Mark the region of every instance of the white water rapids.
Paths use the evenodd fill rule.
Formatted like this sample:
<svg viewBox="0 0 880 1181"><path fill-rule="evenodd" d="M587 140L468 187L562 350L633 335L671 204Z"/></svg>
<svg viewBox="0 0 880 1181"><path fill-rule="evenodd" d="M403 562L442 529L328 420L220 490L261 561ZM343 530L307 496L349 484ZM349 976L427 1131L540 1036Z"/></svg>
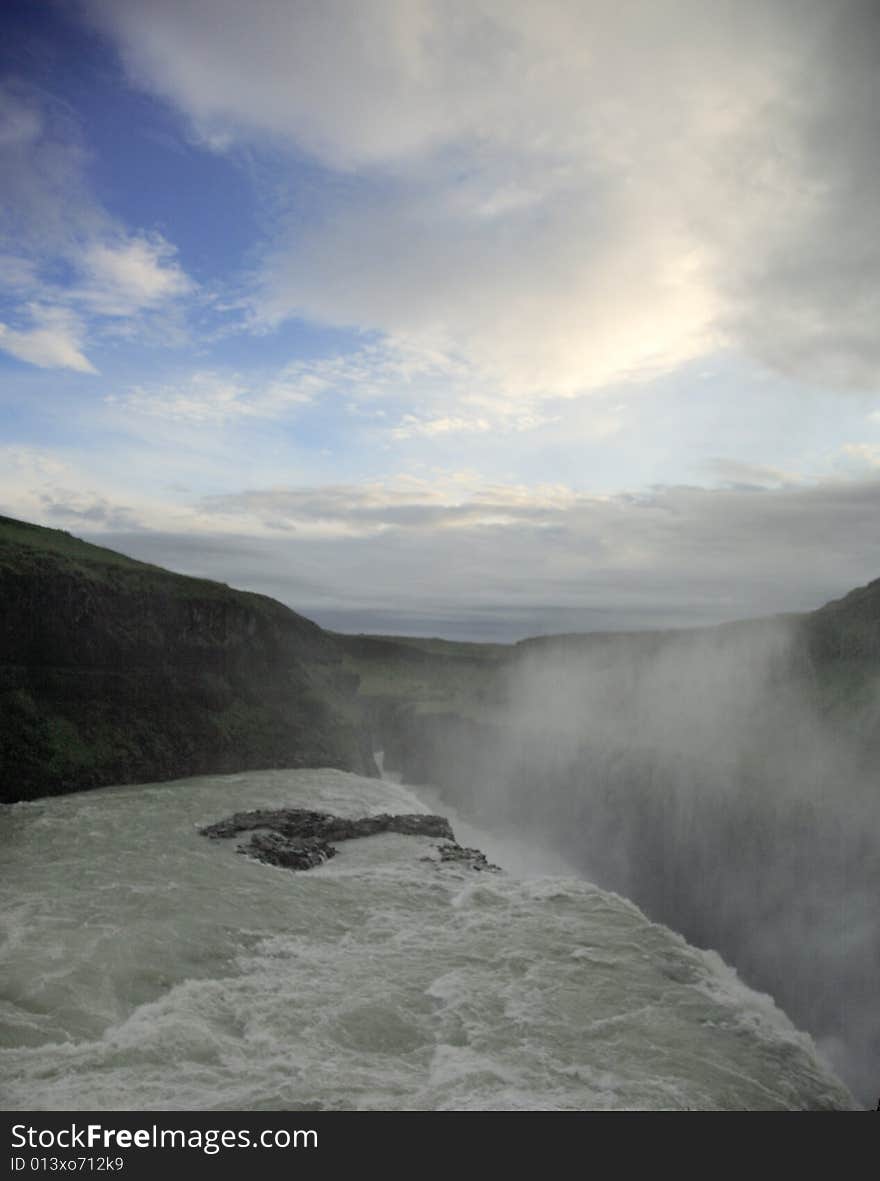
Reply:
<svg viewBox="0 0 880 1181"><path fill-rule="evenodd" d="M299 874L258 863L235 853L236 841L208 841L197 828L240 810L284 806L318 808L343 816L432 811L403 785L323 770L258 772L87 792L0 808L2 944L0 948L0 1101L6 1109L721 1109L853 1107L847 1091L769 998L750 991L714 953L696 950L626 901L574 877L524 875L522 850L505 849L452 821L458 837L519 873L487 874L433 860L435 839L388 834L340 843L334 860Z"/></svg>

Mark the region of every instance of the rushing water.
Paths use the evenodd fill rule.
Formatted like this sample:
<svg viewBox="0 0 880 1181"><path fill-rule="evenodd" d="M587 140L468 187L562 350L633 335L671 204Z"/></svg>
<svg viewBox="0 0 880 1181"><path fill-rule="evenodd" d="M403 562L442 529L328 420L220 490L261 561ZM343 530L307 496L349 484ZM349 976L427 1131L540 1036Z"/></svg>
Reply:
<svg viewBox="0 0 880 1181"><path fill-rule="evenodd" d="M435 840L387 834L343 843L335 859L304 874L274 869L235 854L235 842L206 841L197 828L237 810L285 805L321 808L344 816L430 810L404 786L327 770L261 772L95 791L0 809L3 864L0 1103L14 1109L351 1109L821 1108L853 1106L849 1094L769 998L748 990L715 954L696 950L628 902L574 877L526 874L529 850L501 849L485 837L481 847L519 873L487 874L433 860ZM481 838L465 829L461 841Z"/></svg>

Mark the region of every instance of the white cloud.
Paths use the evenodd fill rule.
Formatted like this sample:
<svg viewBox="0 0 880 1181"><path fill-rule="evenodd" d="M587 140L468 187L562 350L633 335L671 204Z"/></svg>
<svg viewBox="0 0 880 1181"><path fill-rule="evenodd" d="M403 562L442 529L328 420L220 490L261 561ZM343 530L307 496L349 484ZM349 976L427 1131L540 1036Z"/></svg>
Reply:
<svg viewBox="0 0 880 1181"><path fill-rule="evenodd" d="M245 419L276 419L285 416L291 409L309 403L323 387L322 381L305 366L292 364L270 377L246 379L239 374L213 371L197 371L173 383L138 386L121 395L113 394L107 396L104 401L111 406L121 406L126 412L172 422L221 425Z"/></svg>
<svg viewBox="0 0 880 1181"><path fill-rule="evenodd" d="M753 95L732 91L730 70L767 93L766 52L755 63L732 61L730 37L748 37L751 49L781 31L765 4L743 3L739 12L708 12L701 0L672 0L646 8L597 0L549 0L539 10L525 0L379 0L367 7L351 0L331 0L319 6L261 0L244 9L234 0L92 0L95 17L118 38L135 77L174 99L196 122L235 139L263 132L296 143L331 165L351 169L373 164L402 163L469 140L490 149L523 149L571 158L573 148L593 143L618 161L638 146L644 122L668 130L670 112L657 102L658 90L686 116L684 131L696 123L715 132L736 124L753 105ZM528 203L544 188L510 177L506 186L479 195L476 203L483 214ZM689 112L686 97L697 83L710 104ZM601 97L603 109L593 112L587 103ZM627 134L627 116L639 118Z"/></svg>
<svg viewBox="0 0 880 1181"><path fill-rule="evenodd" d="M411 191L377 208L340 208L294 249L277 251L266 263L260 307L271 320L294 312L322 321L380 328L398 342L455 356L470 367L474 386L499 388L508 399L528 400L536 396L569 396L619 380L651 377L674 368L711 347L714 298L702 275L697 246L666 230L645 213L602 210L585 223L589 192L546 197L539 225L517 225L517 218L492 233L459 218L441 205L436 192Z"/></svg>
<svg viewBox="0 0 880 1181"><path fill-rule="evenodd" d="M0 97L0 149L16 148L33 145L39 138L43 128L39 112L16 96L9 89L5 89Z"/></svg>
<svg viewBox="0 0 880 1181"><path fill-rule="evenodd" d="M683 626L780 611L808 609L878 575L880 560L876 523L880 494L878 481L842 481L773 489L660 488L648 495L588 496L562 486L486 485L464 473L439 479L267 489L202 499L174 512L142 508L136 519L154 530L120 537L108 518L89 527L111 532L108 542L145 559L268 593L345 630L404 628L436 634L438 630L513 637L539 631L641 626Z"/></svg>
<svg viewBox="0 0 880 1181"><path fill-rule="evenodd" d="M198 527L199 515L186 505L181 507L146 488L138 488L137 474L147 471L141 456L135 461L129 451L118 455L105 448L70 446L64 450L15 444L0 444L0 513L24 520L75 531L79 536L84 531L163 529L176 530ZM161 468L160 458L154 461L155 466Z"/></svg>
<svg viewBox="0 0 880 1181"><path fill-rule="evenodd" d="M452 433L482 433L491 430L491 423L485 418L442 417L436 418L421 418L411 414L405 414L401 420L400 424L392 430L392 438L403 439L417 436L428 437Z"/></svg>
<svg viewBox="0 0 880 1181"><path fill-rule="evenodd" d="M0 447L0 512L104 537L106 543L154 562L269 593L327 622L350 630L400 628L516 636L541 630L680 625L812 607L880 574L880 546L876 526L880 495L877 479L800 482L769 488L739 480L728 488L662 487L641 494L591 495L562 484L490 483L475 472L454 470L382 481L330 482L314 486L263 486L217 496L197 493L223 484L215 467L187 459L190 489L168 489L181 466L159 448L150 460L132 448L56 453L42 448ZM248 472L268 474L246 460L230 482L239 489ZM721 466L718 473L732 478L746 473Z"/></svg>
<svg viewBox="0 0 880 1181"><path fill-rule="evenodd" d="M874 346L878 262L869 243L877 238L872 117L877 80L869 65L877 30L865 5L754 0L722 6L687 0L638 5L601 0L467 0L378 0L368 6L349 0L310 5L263 0L243 7L234 0L93 0L95 17L118 39L135 79L177 102L208 140L287 143L352 178L322 212L267 252L256 309L269 322L293 315L369 329L460 357L476 376L516 400L575 395L615 381L649 377L731 342L782 370L841 384L880 384L880 356Z"/></svg>
<svg viewBox="0 0 880 1181"><path fill-rule="evenodd" d="M175 334L166 312L196 288L176 260L174 247L159 234L129 234L103 207L86 183L88 158L69 108L42 92L17 83L0 84L0 168L4 177L0 202L0 229L9 245L0 259L0 286L14 299L29 301L7 317L0 346L19 359L41 367L96 372L84 349L87 339L93 343L106 334L143 334L163 315L161 334L153 332L153 338L172 339ZM59 273L71 276L61 282Z"/></svg>
<svg viewBox="0 0 880 1181"><path fill-rule="evenodd" d="M21 360L42 368L65 368L84 373L96 373L95 368L82 351L84 331L81 321L67 308L31 304L26 308L31 326L22 330L16 330L0 322L0 349Z"/></svg>
<svg viewBox="0 0 880 1181"><path fill-rule="evenodd" d="M71 474L70 465L56 453L50 449L14 444L0 445L0 467L11 484L20 484L26 480L57 479ZM8 487L3 490L8 493Z"/></svg>
<svg viewBox="0 0 880 1181"><path fill-rule="evenodd" d="M773 467L720 457L710 459L704 466L722 486L747 489L763 489L776 488L801 482L801 478L796 474Z"/></svg>
<svg viewBox="0 0 880 1181"><path fill-rule="evenodd" d="M159 235L110 241L95 241L85 247L77 261L86 278L86 285L73 293L73 297L83 302L95 313L106 316L128 316L190 292L193 286L176 261L174 248Z"/></svg>
<svg viewBox="0 0 880 1181"><path fill-rule="evenodd" d="M0 285L8 290L26 291L31 290L38 286L38 279L37 268L34 260L10 253L0 254Z"/></svg>
<svg viewBox="0 0 880 1181"><path fill-rule="evenodd" d="M862 444L845 444L842 449L844 455L862 465L872 468L880 467L880 444Z"/></svg>
<svg viewBox="0 0 880 1181"><path fill-rule="evenodd" d="M161 383L139 385L123 393L113 393L105 401L133 413L172 421L219 424L246 419L283 419L298 407L323 399L334 399L336 413L371 422L376 430L398 440L454 434L485 434L494 430L506 433L531 430L554 421L554 417L511 406L496 389L473 393L474 372L466 364L435 350L417 347L410 343L384 340L349 353L290 363L275 371L239 372L201 369ZM394 409L399 405L420 407L417 414Z"/></svg>
<svg viewBox="0 0 880 1181"><path fill-rule="evenodd" d="M468 400L464 399L462 406L465 413L458 415L442 415L434 417L407 413L391 431L391 436L396 440L415 438L433 438L444 435L479 435L494 431L504 434L534 430L556 421L552 416L520 411L498 404L498 399L481 403L475 399L470 400L483 405L486 413L482 414L468 413Z"/></svg>
<svg viewBox="0 0 880 1181"><path fill-rule="evenodd" d="M97 499L86 490L91 482L83 465L49 448L11 444L0 444L0 513L25 520L48 523L47 509L54 502L68 501L73 512L79 507L90 506ZM92 528L101 526L102 521L93 516L88 519ZM128 527L133 522L126 520Z"/></svg>
<svg viewBox="0 0 880 1181"><path fill-rule="evenodd" d="M0 227L10 249L13 243L20 258L59 257L102 229L108 219L89 191L85 179L87 156L78 128L65 104L56 103L44 92L8 80L0 84L0 165L4 183L0 192Z"/></svg>

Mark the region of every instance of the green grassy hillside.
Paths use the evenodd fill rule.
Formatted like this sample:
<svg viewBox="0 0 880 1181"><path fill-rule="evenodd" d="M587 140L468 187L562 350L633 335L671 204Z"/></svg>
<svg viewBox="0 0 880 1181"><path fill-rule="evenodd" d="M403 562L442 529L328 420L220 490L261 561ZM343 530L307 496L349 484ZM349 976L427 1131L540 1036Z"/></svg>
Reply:
<svg viewBox="0 0 880 1181"><path fill-rule="evenodd" d="M63 532L0 517L0 800L8 801L102 785L262 767L330 765L370 773L374 769L354 698L356 679L346 672L335 642L315 624L267 597L234 590L220 583L181 576L79 540Z"/></svg>

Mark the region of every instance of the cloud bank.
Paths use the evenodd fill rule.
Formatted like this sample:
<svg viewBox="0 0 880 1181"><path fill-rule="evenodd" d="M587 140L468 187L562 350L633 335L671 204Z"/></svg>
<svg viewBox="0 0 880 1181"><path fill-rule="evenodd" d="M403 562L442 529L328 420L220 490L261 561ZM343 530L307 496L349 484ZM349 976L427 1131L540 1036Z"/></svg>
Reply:
<svg viewBox="0 0 880 1181"><path fill-rule="evenodd" d="M91 531L102 527L97 511L106 513L99 542L174 569L265 592L339 630L391 631L508 640L545 632L690 626L814 607L876 577L880 562L876 524L880 503L878 480L709 490L692 487L659 488L641 496L594 497L558 487L479 486L463 475L439 481L258 491L204 498L174 520L132 514L151 530L132 534L96 499ZM55 526L80 530L85 502L72 515L67 497L54 497L47 480L40 509Z"/></svg>

